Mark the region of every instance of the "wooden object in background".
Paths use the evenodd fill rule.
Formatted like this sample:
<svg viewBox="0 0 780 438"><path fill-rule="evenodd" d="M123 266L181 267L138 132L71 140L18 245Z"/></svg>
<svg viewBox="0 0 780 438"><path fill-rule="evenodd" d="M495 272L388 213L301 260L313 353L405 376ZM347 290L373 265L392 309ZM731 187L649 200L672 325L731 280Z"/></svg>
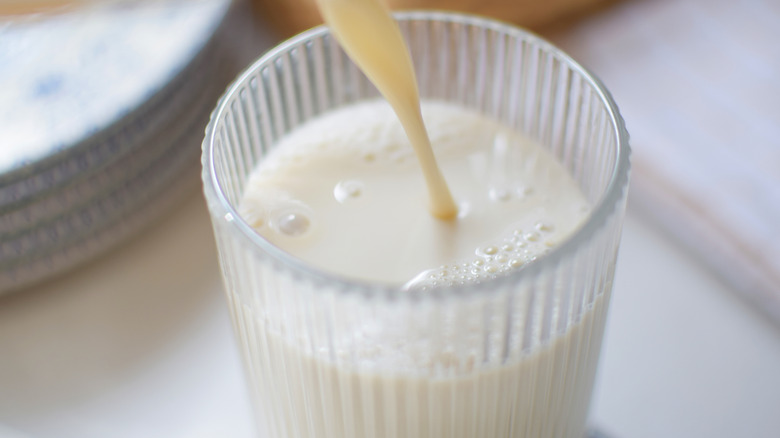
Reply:
<svg viewBox="0 0 780 438"><path fill-rule="evenodd" d="M441 0L385 0L392 10L417 9L434 9L460 11L486 16L517 24L524 27L537 28L548 24L559 18L580 12L596 4L605 2L602 0ZM314 0L253 0L257 12L263 20L273 26L281 36L288 37L314 26L322 22Z"/></svg>

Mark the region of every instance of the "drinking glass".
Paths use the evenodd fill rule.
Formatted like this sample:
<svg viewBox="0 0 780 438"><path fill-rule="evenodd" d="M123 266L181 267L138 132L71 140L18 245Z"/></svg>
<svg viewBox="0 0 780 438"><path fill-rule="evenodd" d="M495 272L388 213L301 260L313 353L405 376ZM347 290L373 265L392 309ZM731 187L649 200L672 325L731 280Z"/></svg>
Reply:
<svg viewBox="0 0 780 438"><path fill-rule="evenodd" d="M572 236L540 258L508 274L477 284L444 287L423 292L350 279L313 268L266 241L236 212L250 173L285 135L324 112L380 95L348 58L326 28L319 27L284 42L254 63L230 86L211 117L203 146L203 185L217 243L226 295L253 399L260 436L272 438L560 437L579 438L583 436L611 290L625 206L629 171L628 136L614 101L599 80L561 51L532 33L488 19L442 12L412 12L396 15L409 46L423 100L441 101L471 109L524 133L548 150L569 173L592 206L592 213Z"/></svg>

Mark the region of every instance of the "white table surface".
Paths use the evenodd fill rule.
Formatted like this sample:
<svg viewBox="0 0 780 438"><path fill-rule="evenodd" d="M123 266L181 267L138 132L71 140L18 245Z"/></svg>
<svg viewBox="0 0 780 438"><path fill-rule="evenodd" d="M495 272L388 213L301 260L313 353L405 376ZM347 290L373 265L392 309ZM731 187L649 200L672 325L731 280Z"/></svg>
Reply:
<svg viewBox="0 0 780 438"><path fill-rule="evenodd" d="M194 193L177 211L126 244L86 266L46 284L0 298L0 437L251 437L253 431L240 363L222 294L222 288L208 216L201 197ZM743 302L652 226L642 222L630 207L625 230L594 402L593 421L615 438L733 437L770 438L780 436L780 331Z"/></svg>

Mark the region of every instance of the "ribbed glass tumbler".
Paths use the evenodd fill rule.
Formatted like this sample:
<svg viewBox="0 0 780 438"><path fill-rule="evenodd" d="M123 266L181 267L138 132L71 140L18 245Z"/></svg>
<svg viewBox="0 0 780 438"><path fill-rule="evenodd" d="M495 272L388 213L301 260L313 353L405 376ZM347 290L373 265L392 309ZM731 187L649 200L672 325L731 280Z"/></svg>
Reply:
<svg viewBox="0 0 780 438"><path fill-rule="evenodd" d="M456 286L421 293L351 280L311 268L261 238L236 212L249 174L283 136L325 111L375 97L379 94L349 60L325 28L318 28L293 38L266 54L237 79L221 100L208 127L203 152L203 183L217 242L228 302L251 388L261 438L413 438L582 437L598 359L624 213L629 171L628 137L615 104L601 83L554 46L517 28L480 18L446 13L416 12L397 16L409 44L423 99L444 101L480 112L526 134L549 150L576 181L593 208L590 217L570 238L537 260L505 276L474 285Z"/></svg>

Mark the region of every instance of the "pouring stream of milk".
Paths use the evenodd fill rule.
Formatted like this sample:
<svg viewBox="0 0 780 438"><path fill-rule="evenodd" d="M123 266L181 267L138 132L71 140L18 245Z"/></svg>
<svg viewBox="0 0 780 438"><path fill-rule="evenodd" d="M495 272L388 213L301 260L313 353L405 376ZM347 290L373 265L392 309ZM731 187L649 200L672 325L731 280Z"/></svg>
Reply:
<svg viewBox="0 0 780 438"><path fill-rule="evenodd" d="M325 21L330 27L334 35L349 56L366 75L390 104L397 115L413 147L422 169L429 193L430 211L434 217L444 220L452 220L458 215L457 207L436 161L422 117L417 83L410 56L397 24L391 16L387 7L378 0L316 0Z"/></svg>

